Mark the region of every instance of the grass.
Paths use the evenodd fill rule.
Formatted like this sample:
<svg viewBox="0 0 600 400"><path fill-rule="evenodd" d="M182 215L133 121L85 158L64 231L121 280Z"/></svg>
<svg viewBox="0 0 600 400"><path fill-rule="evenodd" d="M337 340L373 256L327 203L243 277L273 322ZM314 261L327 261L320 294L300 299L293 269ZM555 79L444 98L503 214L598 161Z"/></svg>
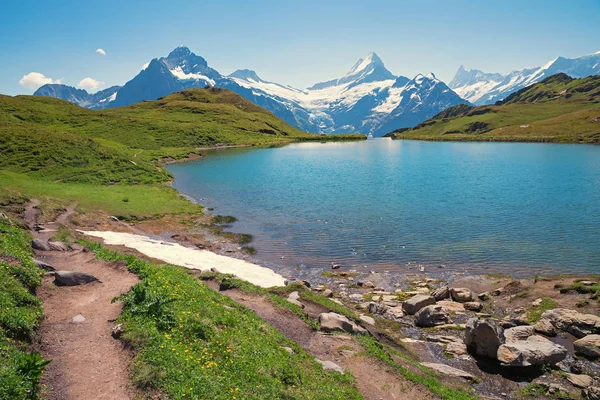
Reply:
<svg viewBox="0 0 600 400"><path fill-rule="evenodd" d="M386 350L381 343L378 342L372 337L364 335L357 338L365 348L368 354L378 359L386 364L405 378L410 381L424 386L434 394L439 396L445 400L476 400L477 397L463 390L450 387L441 382L435 373L417 362L407 358L399 352L395 352L396 356L403 357L406 361L411 363L421 371L420 374L409 369L394 360Z"/></svg>
<svg viewBox="0 0 600 400"><path fill-rule="evenodd" d="M81 241L96 252L96 257L106 260L121 260L127 263L130 270L138 274L142 280L129 293L121 297L125 305L119 322L124 324L123 340L127 341L134 349L133 379L147 394L158 393L167 398L222 399L361 399L354 386L354 378L349 374L324 371L308 353L258 318L254 313L223 295L210 289L180 267L152 265L129 255L124 255L108 250L98 243ZM291 347L296 354L289 354L283 347ZM238 284L225 278L224 282Z"/></svg>
<svg viewBox="0 0 600 400"><path fill-rule="evenodd" d="M39 392L39 380L44 367L47 363L36 353L30 351L29 346L33 338L34 332L42 317L42 310L40 302L33 294L41 281L41 273L37 267L31 260L33 254L29 245L30 237L6 219L0 217L0 399L37 399Z"/></svg>
<svg viewBox="0 0 600 400"><path fill-rule="evenodd" d="M597 299L600 303L600 283L595 283L592 285L585 285L581 282L576 282L568 286L560 288L560 293L565 293L573 290L581 294L592 294L591 297Z"/></svg>
<svg viewBox="0 0 600 400"><path fill-rule="evenodd" d="M537 306L533 306L528 310L526 319L528 323L532 325L538 322L544 312L552 309L556 308L557 304L553 299L546 297L541 297L541 304Z"/></svg>
<svg viewBox="0 0 600 400"><path fill-rule="evenodd" d="M554 76L528 87L506 100L503 104L489 105L472 108L462 107L453 113L448 110L411 129L396 133L395 137L399 139L410 139L452 141L518 141L541 142L590 143L600 143L600 125L598 118L600 114L600 78L596 76L580 79L558 79Z"/></svg>

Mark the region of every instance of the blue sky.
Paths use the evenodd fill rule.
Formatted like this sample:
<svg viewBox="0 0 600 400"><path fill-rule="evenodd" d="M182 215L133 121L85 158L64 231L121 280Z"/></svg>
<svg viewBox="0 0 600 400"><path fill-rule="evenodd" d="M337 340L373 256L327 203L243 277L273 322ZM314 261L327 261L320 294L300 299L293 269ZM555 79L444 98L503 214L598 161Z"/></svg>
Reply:
<svg viewBox="0 0 600 400"><path fill-rule="evenodd" d="M106 0L100 1L23 1L4 2L0 20L0 94L31 94L35 79L24 87L19 82L26 73L37 72L50 79L74 86L80 85L93 91L129 81L151 58L165 56L178 45L186 45L221 73L228 74L239 68L254 69L264 79L303 88L318 82L341 76L360 58L374 50L394 74L412 77L420 72L434 72L441 80L450 81L460 64L490 72L505 72L530 66L538 66L558 56L575 57L600 51L600 0L441 1L433 0L407 1L355 0L200 1L186 2ZM98 48L105 49L106 55L95 53Z"/></svg>

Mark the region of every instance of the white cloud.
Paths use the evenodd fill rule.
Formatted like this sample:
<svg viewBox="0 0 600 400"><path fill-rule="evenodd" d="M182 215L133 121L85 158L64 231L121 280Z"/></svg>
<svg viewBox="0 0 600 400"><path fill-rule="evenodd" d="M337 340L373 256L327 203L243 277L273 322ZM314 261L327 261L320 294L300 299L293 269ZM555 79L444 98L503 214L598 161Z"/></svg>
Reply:
<svg viewBox="0 0 600 400"><path fill-rule="evenodd" d="M106 56L106 51L104 49L100 48L97 48L95 52L103 56Z"/></svg>
<svg viewBox="0 0 600 400"><path fill-rule="evenodd" d="M55 80L42 74L38 72L31 72L23 76L19 82L23 86L31 90L35 90L42 86L42 85L56 83L62 83L62 79Z"/></svg>
<svg viewBox="0 0 600 400"><path fill-rule="evenodd" d="M90 77L88 77L83 79L79 82L78 86L85 89L95 89L104 84L104 82L98 81Z"/></svg>
<svg viewBox="0 0 600 400"><path fill-rule="evenodd" d="M142 70L144 70L149 66L149 62L148 62L144 64L142 68Z"/></svg>

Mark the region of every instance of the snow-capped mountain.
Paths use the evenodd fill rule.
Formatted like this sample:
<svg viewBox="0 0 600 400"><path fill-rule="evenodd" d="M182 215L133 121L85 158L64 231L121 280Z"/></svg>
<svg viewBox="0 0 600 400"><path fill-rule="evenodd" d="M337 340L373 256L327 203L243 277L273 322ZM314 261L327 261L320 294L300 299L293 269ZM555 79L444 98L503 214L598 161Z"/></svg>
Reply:
<svg viewBox="0 0 600 400"><path fill-rule="evenodd" d="M600 52L597 53L577 58L570 59L559 57L540 67L528 68L511 72L505 75L494 73L486 73L479 70L466 70L462 65L453 79L448 85L463 98L477 105L490 104L503 99L514 92L558 73L565 73L574 78L580 78L600 74Z"/></svg>
<svg viewBox="0 0 600 400"><path fill-rule="evenodd" d="M115 100L117 91L122 87L118 86L114 86L92 94L89 93L85 90L72 87L60 84L46 84L39 88L33 95L52 97L58 98L69 101L85 108L98 109L105 108L110 103Z"/></svg>
<svg viewBox="0 0 600 400"><path fill-rule="evenodd" d="M135 103L144 100L153 100L185 88L212 86L229 89L245 97L256 104L269 110L285 121L306 131L318 133L352 133L357 132L379 136L398 128L413 126L431 117L444 109L465 102L459 96L432 74L425 76L419 74L413 79L395 75L385 68L383 61L373 52L359 61L342 77L313 85L306 89L299 89L264 80L254 71L242 68L227 76L222 75L208 66L206 60L182 46L174 50L166 57L154 59L135 77L122 87L107 101L83 105L90 108L118 107ZM34 95L48 95L60 97L75 89L61 85L44 85ZM65 90L50 90L48 86L64 86Z"/></svg>

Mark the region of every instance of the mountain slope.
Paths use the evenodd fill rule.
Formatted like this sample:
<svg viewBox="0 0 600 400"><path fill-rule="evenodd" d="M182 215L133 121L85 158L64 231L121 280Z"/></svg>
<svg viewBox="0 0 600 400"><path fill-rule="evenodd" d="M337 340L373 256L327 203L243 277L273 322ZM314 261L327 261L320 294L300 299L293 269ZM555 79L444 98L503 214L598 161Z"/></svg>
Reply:
<svg viewBox="0 0 600 400"><path fill-rule="evenodd" d="M238 70L228 76L224 76L208 66L206 60L182 46L174 50L166 57L154 59L140 73L107 99L102 98L94 102L76 89L61 85L46 85L35 93L39 95L58 97L91 108L104 108L124 106L146 100L153 100L180 90L210 86L228 89L241 95L259 106L267 109L286 122L303 130L321 133L359 133L379 135L393 128L412 126L448 107L464 102L444 84L433 76L434 86L429 80L417 79L420 75L411 80L405 77L397 77L387 70L382 60L374 52L359 61L342 77L317 84L303 90L264 80L251 70ZM418 95L418 101L399 104L402 89L410 84L411 95Z"/></svg>
<svg viewBox="0 0 600 400"><path fill-rule="evenodd" d="M461 97L477 105L490 104L503 99L514 92L558 73L565 73L574 78L581 78L600 74L600 52L591 55L570 59L559 57L549 62L542 67L528 68L511 72L505 75L494 73L487 73L477 70L466 70L462 65L449 85Z"/></svg>
<svg viewBox="0 0 600 400"><path fill-rule="evenodd" d="M563 73L554 75L514 93L495 105L472 107L461 105L450 108L411 129L393 132L394 138L436 140L527 141L596 143L600 143L600 75L579 79L574 79Z"/></svg>
<svg viewBox="0 0 600 400"><path fill-rule="evenodd" d="M169 180L169 175L163 170L156 170L154 160L166 157L182 158L199 147L230 144L253 144L282 143L297 139L309 139L315 136L295 129L272 114L238 95L223 89L211 88L207 89L191 89L175 93L155 101L148 101L125 107L101 110L89 110L62 100L33 96L0 96L0 168L40 178L72 182L117 183L148 183Z"/></svg>
<svg viewBox="0 0 600 400"><path fill-rule="evenodd" d="M84 90L60 84L45 84L35 91L34 96L42 96L59 98L76 104L82 107L93 109L102 109L111 106L116 97L116 93L122 88L119 86L113 86L95 93L91 94Z"/></svg>

